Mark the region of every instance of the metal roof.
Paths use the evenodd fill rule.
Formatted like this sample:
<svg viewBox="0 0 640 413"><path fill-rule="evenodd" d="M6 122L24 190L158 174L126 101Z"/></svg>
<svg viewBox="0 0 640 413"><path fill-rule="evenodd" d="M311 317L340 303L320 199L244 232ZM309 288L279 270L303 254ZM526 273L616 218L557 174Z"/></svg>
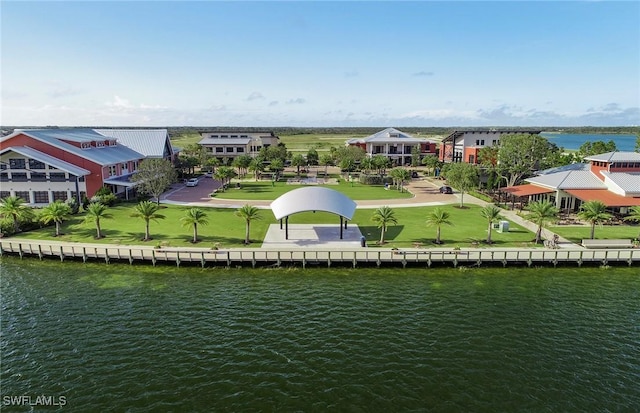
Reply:
<svg viewBox="0 0 640 413"><path fill-rule="evenodd" d="M282 195L272 202L270 205L276 219L278 220L296 213L310 211L321 211L330 212L345 218L351 220L356 208L356 203L344 194L334 190L322 187L311 186L293 190Z"/></svg>
<svg viewBox="0 0 640 413"><path fill-rule="evenodd" d="M551 168L535 172L538 175L546 175L555 173L575 170L590 171L591 164L587 163L576 163L572 164L556 167Z"/></svg>
<svg viewBox="0 0 640 413"><path fill-rule="evenodd" d="M502 188L501 187L500 192L504 192L518 197L522 197L527 196L539 194L550 193L554 192L554 189L546 188L532 184L524 184L520 185Z"/></svg>
<svg viewBox="0 0 640 413"><path fill-rule="evenodd" d="M115 146L106 146L99 148L94 147L86 149L82 149L64 141L84 142L99 141L103 141L111 139L89 129L29 129L23 130L17 129L14 133L2 138L3 142L19 134L23 134L46 143L50 145L83 158L100 165L110 165L118 163L143 159L145 156L123 145L119 144Z"/></svg>
<svg viewBox="0 0 640 413"><path fill-rule="evenodd" d="M204 138L198 142L201 145L245 145L251 142L251 138Z"/></svg>
<svg viewBox="0 0 640 413"><path fill-rule="evenodd" d="M567 190L568 193L581 200L586 202L596 200L601 202L610 207L619 207L640 206L640 198L629 197L625 197L604 189L590 190L576 189L578 190Z"/></svg>
<svg viewBox="0 0 640 413"><path fill-rule="evenodd" d="M165 153L172 154L173 149L170 143L168 133L166 129L95 129L96 132L109 138L116 139L118 143L123 145L147 157L160 158L164 158Z"/></svg>
<svg viewBox="0 0 640 413"><path fill-rule="evenodd" d="M604 162L640 162L640 153L636 152L623 152L617 151L615 152L609 152L601 154L591 156L583 158L586 160Z"/></svg>
<svg viewBox="0 0 640 413"><path fill-rule="evenodd" d="M76 166L67 162L51 156L26 146L18 146L16 147L8 147L0 151L0 154L10 151L18 153L29 158L31 158L52 166L76 176L82 176L89 175L90 171Z"/></svg>
<svg viewBox="0 0 640 413"><path fill-rule="evenodd" d="M363 138L359 138L351 139L346 142L351 143L371 143L375 142L386 143L421 143L432 142L425 139L419 139L412 136L397 129L393 128L387 128L374 134ZM396 136L390 136L392 135L398 135Z"/></svg>
<svg viewBox="0 0 640 413"><path fill-rule="evenodd" d="M607 188L603 181L597 178L594 174L589 171L579 170L567 171L533 177L525 179L525 181L542 186L555 189L605 189Z"/></svg>
<svg viewBox="0 0 640 413"><path fill-rule="evenodd" d="M640 195L640 172L614 172L602 171L601 173L607 178L616 186L618 187L627 194Z"/></svg>

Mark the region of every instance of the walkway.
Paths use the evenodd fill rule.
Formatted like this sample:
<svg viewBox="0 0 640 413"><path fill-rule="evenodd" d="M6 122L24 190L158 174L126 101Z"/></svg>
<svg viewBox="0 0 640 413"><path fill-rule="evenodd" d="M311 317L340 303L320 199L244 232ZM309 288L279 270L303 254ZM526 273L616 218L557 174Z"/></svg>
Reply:
<svg viewBox="0 0 640 413"><path fill-rule="evenodd" d="M201 178L198 187L187 187L183 184L175 185L172 189L161 196L161 202L168 204L223 208L239 208L246 204L250 204L261 209L270 209L269 206L272 201L254 200L229 200L210 197L210 194L221 186L219 182L211 178ZM424 179L414 179L404 187L413 194L412 198L382 200L356 200L357 209L374 209L381 206L408 207L433 206L452 204L460 202L460 194L443 194L439 193L440 182ZM500 214L505 218L535 233L537 229L537 225L525 219L514 210L503 210ZM475 204L481 206L491 204L468 194L464 194L464 204ZM571 248L582 247L562 237L559 237L559 248ZM543 227L542 234L542 239L551 239L557 234Z"/></svg>

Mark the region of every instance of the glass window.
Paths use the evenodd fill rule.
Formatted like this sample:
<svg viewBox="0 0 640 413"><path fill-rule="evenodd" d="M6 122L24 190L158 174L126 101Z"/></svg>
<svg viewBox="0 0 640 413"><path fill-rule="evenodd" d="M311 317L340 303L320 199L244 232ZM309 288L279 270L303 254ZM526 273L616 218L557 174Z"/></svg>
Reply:
<svg viewBox="0 0 640 413"><path fill-rule="evenodd" d="M11 179L16 182L26 182L27 180L27 174L25 173L19 173L15 172L17 173L12 173Z"/></svg>
<svg viewBox="0 0 640 413"><path fill-rule="evenodd" d="M215 150L216 153L221 153L223 152L223 148L221 147L216 147Z"/></svg>
<svg viewBox="0 0 640 413"><path fill-rule="evenodd" d="M43 172L31 172L31 181L36 182L42 182L46 181L46 174Z"/></svg>
<svg viewBox="0 0 640 413"><path fill-rule="evenodd" d="M0 191L0 199L2 199L6 198L10 196L10 192L8 191Z"/></svg>
<svg viewBox="0 0 640 413"><path fill-rule="evenodd" d="M53 182L64 182L67 180L65 174L66 173L55 172L53 172L49 174L50 176L50 181Z"/></svg>
<svg viewBox="0 0 640 413"><path fill-rule="evenodd" d="M53 191L52 193L54 202L55 201L66 201L68 197L67 191Z"/></svg>
<svg viewBox="0 0 640 413"><path fill-rule="evenodd" d="M47 191L34 191L34 202L37 203L49 203L49 195Z"/></svg>
<svg viewBox="0 0 640 413"><path fill-rule="evenodd" d="M225 150L228 153L232 153L233 151L233 147L226 147Z"/></svg>
<svg viewBox="0 0 640 413"><path fill-rule="evenodd" d="M236 152L240 153L244 153L244 147L236 147Z"/></svg>
<svg viewBox="0 0 640 413"><path fill-rule="evenodd" d="M30 202L29 192L27 191L16 191L15 194L15 196L20 198L24 200L26 202Z"/></svg>
<svg viewBox="0 0 640 413"><path fill-rule="evenodd" d="M25 169L25 159L16 158L12 158L10 159L9 160L9 164L11 169Z"/></svg>
<svg viewBox="0 0 640 413"><path fill-rule="evenodd" d="M32 169L45 169L45 165L44 163L33 159L29 159L29 168Z"/></svg>

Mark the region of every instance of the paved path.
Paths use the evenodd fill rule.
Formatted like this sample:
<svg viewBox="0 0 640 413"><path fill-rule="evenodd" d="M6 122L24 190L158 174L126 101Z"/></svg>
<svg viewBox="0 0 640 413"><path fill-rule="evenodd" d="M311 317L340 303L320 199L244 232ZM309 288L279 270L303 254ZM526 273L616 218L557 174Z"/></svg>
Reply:
<svg viewBox="0 0 640 413"><path fill-rule="evenodd" d="M210 194L220 186L219 182L211 178L201 178L199 185L195 187L187 187L183 184L175 185L172 189L161 196L161 202L169 204L224 208L239 208L245 204L250 204L261 209L269 209L272 201L252 200L234 200L211 198ZM445 182L428 179L414 179L404 187L413 194L412 198L382 200L361 200L355 201L358 209L373 209L383 206L408 207L433 206L460 203L460 193L440 194L439 189ZM511 221L526 228L535 233L538 226L518 215L518 211L502 209L501 215ZM465 193L463 200L465 204L474 204L482 206L488 205L489 203ZM580 246L571 242L565 238L559 237L559 248L574 248ZM542 234L542 239L552 239L555 233L543 227Z"/></svg>

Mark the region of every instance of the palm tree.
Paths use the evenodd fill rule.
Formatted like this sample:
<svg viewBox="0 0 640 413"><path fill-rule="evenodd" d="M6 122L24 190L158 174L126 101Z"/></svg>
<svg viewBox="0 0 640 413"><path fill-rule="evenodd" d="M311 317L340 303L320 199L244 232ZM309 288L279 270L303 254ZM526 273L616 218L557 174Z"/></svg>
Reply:
<svg viewBox="0 0 640 413"><path fill-rule="evenodd" d="M142 218L145 222L145 237L142 241L147 241L151 239L149 229L149 224L151 220L157 221L159 219L163 219L166 217L163 215L158 213L159 207L158 205L152 202L146 201L142 201L134 207L134 212L130 215L133 217L138 217Z"/></svg>
<svg viewBox="0 0 640 413"><path fill-rule="evenodd" d="M333 161L333 157L329 154L324 153L320 155L319 160L319 164L324 166L325 168L325 173L324 175L326 179L328 171L328 167Z"/></svg>
<svg viewBox="0 0 640 413"><path fill-rule="evenodd" d="M427 226L436 226L437 230L435 244L441 244L441 225L454 225L450 220L450 213L440 208L435 208L427 217L426 222Z"/></svg>
<svg viewBox="0 0 640 413"><path fill-rule="evenodd" d="M90 223L96 223L96 239L104 238L103 237L100 224L101 219L108 219L113 218L111 214L107 212L108 207L102 204L98 202L99 203L92 203L87 207L86 211L85 222Z"/></svg>
<svg viewBox="0 0 640 413"><path fill-rule="evenodd" d="M529 213L524 217L534 223L538 226L536 233L535 240L536 244L540 242L542 235L542 228L548 224L548 223L556 221L559 210L550 201L544 200L529 203Z"/></svg>
<svg viewBox="0 0 640 413"><path fill-rule="evenodd" d="M392 176L397 182L398 188L400 192L403 192L403 188L404 182L409 180L411 176L411 174L408 169L404 168L395 168L390 172L392 172Z"/></svg>
<svg viewBox="0 0 640 413"><path fill-rule="evenodd" d="M197 229L198 225L208 225L207 215L202 208L192 208L187 210L184 216L180 219L183 226L193 226L193 238L192 242L194 243L198 242L197 233Z"/></svg>
<svg viewBox="0 0 640 413"><path fill-rule="evenodd" d="M20 231L19 225L21 220L32 219L34 214L32 209L26 205L24 200L22 198L15 196L10 196L2 199L0 202L0 216L4 218L9 216L13 221L14 229L15 233Z"/></svg>
<svg viewBox="0 0 640 413"><path fill-rule="evenodd" d="M488 235L486 240L487 244L491 244L492 242L491 236L492 234L493 223L501 218L500 213L500 209L493 205L487 205L481 210L481 214L483 218L487 219L488 223Z"/></svg>
<svg viewBox="0 0 640 413"><path fill-rule="evenodd" d="M235 215L245 220L246 223L245 240L244 242L247 246L250 242L250 224L252 220L258 220L263 219L259 212L259 209L249 204L242 205L242 207L235 211Z"/></svg>
<svg viewBox="0 0 640 413"><path fill-rule="evenodd" d="M612 218L612 214L606 212L606 205L600 201L596 200L594 200L583 203L580 208L580 212L578 213L578 217L590 223L591 227L590 235L591 239L594 239L595 227L596 224L601 224L602 222Z"/></svg>
<svg viewBox="0 0 640 413"><path fill-rule="evenodd" d="M640 206L635 206L630 209L630 214L626 217L623 219L626 221L635 221L640 222Z"/></svg>
<svg viewBox="0 0 640 413"><path fill-rule="evenodd" d="M40 217L40 221L47 225L51 222L55 223L56 232L55 235L56 237L61 235L60 231L60 227L63 221L69 218L71 214L71 207L67 204L61 201L57 201L50 204L41 210Z"/></svg>
<svg viewBox="0 0 640 413"><path fill-rule="evenodd" d="M381 229L381 235L380 239L379 244L383 244L385 243L384 239L386 230L390 224L396 225L398 222L394 211L390 207L386 206L382 206L375 210L371 220L377 224L377 227Z"/></svg>

